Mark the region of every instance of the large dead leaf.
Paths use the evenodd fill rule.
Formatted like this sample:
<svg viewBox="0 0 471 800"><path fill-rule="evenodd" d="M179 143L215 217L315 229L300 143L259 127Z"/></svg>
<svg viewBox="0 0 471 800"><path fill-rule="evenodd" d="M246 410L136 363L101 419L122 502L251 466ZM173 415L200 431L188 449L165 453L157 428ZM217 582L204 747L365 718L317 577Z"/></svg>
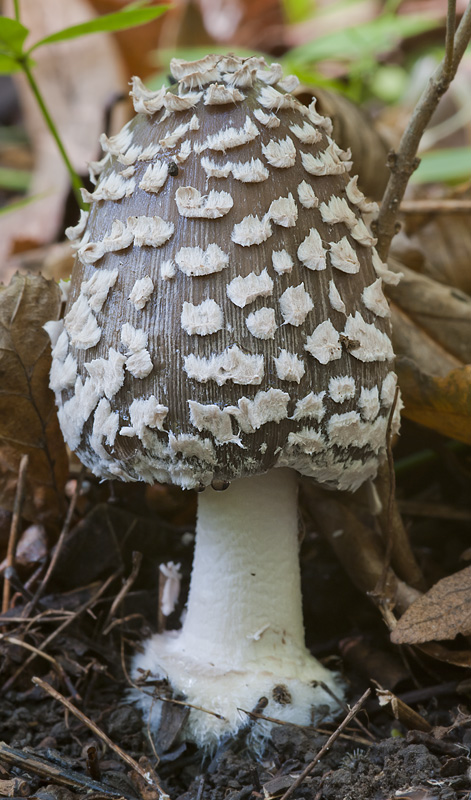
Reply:
<svg viewBox="0 0 471 800"><path fill-rule="evenodd" d="M471 444L471 297L461 291L442 284L426 276L414 272L391 258L389 264L392 269L402 271L404 275L398 286L386 286L387 293L392 303L393 345L397 355L396 368L405 405L404 414L411 419L443 434Z"/></svg>
<svg viewBox="0 0 471 800"><path fill-rule="evenodd" d="M74 168L81 174L87 174L87 161L96 159L99 154L98 138L104 127L106 110L117 94L127 90L116 47L111 36L100 34L40 47L34 54L35 63L34 74ZM69 178L56 144L50 133L29 87L21 74L16 74L15 79L36 164L29 193L41 196L36 202L2 217L0 221L0 279L7 281L14 272L5 263L7 254L13 249L22 249L54 240L63 221L65 200L69 191ZM22 21L31 31L27 45L62 28L85 21L94 15L87 0L47 0L47 2L31 2L22 4ZM125 122L121 108L118 126ZM11 12L11 3L5 10Z"/></svg>
<svg viewBox="0 0 471 800"><path fill-rule="evenodd" d="M429 591L413 602L401 617L391 636L392 641L397 644L418 644L438 640L453 639L459 634L467 635L471 634L471 565L462 570L437 582Z"/></svg>
<svg viewBox="0 0 471 800"><path fill-rule="evenodd" d="M26 518L36 521L54 520L61 512L64 486L67 475L67 454L56 416L53 394L48 387L50 360L49 338L41 326L49 319L57 319L60 311L60 292L56 283L39 276L15 274L9 286L0 286L0 506L8 509L12 508L20 459L23 454L29 454L29 461L23 514Z"/></svg>

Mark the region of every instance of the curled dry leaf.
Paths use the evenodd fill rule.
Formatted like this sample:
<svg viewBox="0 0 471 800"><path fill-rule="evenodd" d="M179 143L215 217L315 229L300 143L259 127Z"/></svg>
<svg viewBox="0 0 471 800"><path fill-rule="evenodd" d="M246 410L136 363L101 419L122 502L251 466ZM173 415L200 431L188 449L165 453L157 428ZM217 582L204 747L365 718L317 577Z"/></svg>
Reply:
<svg viewBox="0 0 471 800"><path fill-rule="evenodd" d="M414 362L406 358L399 358L396 363L396 369L403 394L405 405L404 413L408 418L447 436L471 445L471 364L453 370L444 377L437 377L421 371Z"/></svg>
<svg viewBox="0 0 471 800"><path fill-rule="evenodd" d="M388 264L393 270L403 272L404 276L397 286L387 286L386 290L391 303L394 348L397 355L396 367L405 407L403 413L409 418L443 434L467 443L471 443L471 297L460 290L441 284L429 277L414 272L392 258Z"/></svg>
<svg viewBox="0 0 471 800"><path fill-rule="evenodd" d="M397 644L418 644L438 640L453 639L459 634L467 635L471 634L471 566L448 577L441 579L426 593L413 602L401 617L391 635L391 640Z"/></svg>
<svg viewBox="0 0 471 800"><path fill-rule="evenodd" d="M50 363L50 341L42 326L47 320L58 318L61 304L58 285L39 276L15 274L9 286L0 286L0 507L12 509L20 458L24 454L29 454L29 462L23 516L36 522L54 521L61 513L63 490L67 474L67 457L64 443L58 424L53 394L48 387Z"/></svg>

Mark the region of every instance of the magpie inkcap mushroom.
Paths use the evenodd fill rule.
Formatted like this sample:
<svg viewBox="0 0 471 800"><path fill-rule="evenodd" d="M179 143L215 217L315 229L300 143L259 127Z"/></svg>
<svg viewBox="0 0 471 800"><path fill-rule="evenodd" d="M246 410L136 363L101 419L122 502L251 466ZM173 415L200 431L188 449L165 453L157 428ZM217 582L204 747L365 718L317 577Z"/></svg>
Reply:
<svg viewBox="0 0 471 800"><path fill-rule="evenodd" d="M134 77L131 93L137 115L114 137L101 136L104 157L90 166L95 191L83 193L92 208L68 234L77 252L64 321L47 324L53 345L52 382L64 439L96 476L127 481L170 482L187 489L208 487L198 497L197 544L187 613L181 631L155 635L134 665L168 679L173 691L193 705L184 735L209 748L238 728L263 695L268 699L265 715L304 724L338 711L337 701L317 683L321 681L341 695L338 678L318 663L305 649L298 560L296 471L331 489L354 490L373 477L386 454L387 428L396 390L388 306L381 283L397 279L380 260L362 213L375 211L349 175L351 157L332 140L332 122L290 94L297 82L260 58L210 55L194 63L174 59L171 67L176 83L153 93ZM268 735L271 723L260 721L252 729L254 747ZM154 703L155 726L159 724L159 703Z"/></svg>

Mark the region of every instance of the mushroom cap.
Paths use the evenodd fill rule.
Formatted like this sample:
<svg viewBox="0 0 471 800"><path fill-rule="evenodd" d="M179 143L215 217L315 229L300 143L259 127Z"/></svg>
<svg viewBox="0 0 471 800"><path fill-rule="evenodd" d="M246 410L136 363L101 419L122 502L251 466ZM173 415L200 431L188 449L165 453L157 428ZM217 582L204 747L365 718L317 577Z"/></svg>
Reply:
<svg viewBox="0 0 471 800"><path fill-rule="evenodd" d="M349 174L350 158L331 138L331 122L287 93L294 81L283 82L280 66L255 58L208 56L197 62L172 61L176 84L152 93L136 77L131 93L138 114L113 138L101 137L105 156L90 167L100 177L93 193L84 193L92 208L68 234L78 251L64 321L54 326L51 386L56 393L61 428L69 445L96 475L106 478L168 482L192 488L264 472L273 467L289 466L331 488L354 489L374 474L385 455L388 421L395 393L388 305L382 292L380 275L388 275L374 248L375 241L361 217L366 200Z"/></svg>

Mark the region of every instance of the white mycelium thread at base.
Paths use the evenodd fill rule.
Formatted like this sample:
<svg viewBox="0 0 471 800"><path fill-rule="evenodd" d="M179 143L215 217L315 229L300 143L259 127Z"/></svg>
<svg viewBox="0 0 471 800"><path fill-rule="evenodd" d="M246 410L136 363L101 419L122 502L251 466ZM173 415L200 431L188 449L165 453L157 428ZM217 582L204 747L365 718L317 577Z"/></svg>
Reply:
<svg viewBox="0 0 471 800"><path fill-rule="evenodd" d="M333 360L341 359L342 351L339 333L328 319L327 320L317 326L311 335L307 337L305 349L321 363L326 364Z"/></svg>
<svg viewBox="0 0 471 800"><path fill-rule="evenodd" d="M184 369L188 376L200 382L214 381L219 385L223 385L228 381L243 385L257 385L261 383L264 375L264 355L248 355L241 350L238 345L234 345L223 352L212 356L208 359L190 354L184 357Z"/></svg>
<svg viewBox="0 0 471 800"><path fill-rule="evenodd" d="M229 256L215 243L211 243L204 251L199 247L183 247L175 253L175 260L180 270L185 274L189 276L199 276L206 275L221 271L228 266Z"/></svg>
<svg viewBox="0 0 471 800"><path fill-rule="evenodd" d="M321 237L319 233L315 228L311 228L309 234L299 246L297 252L298 257L303 264L309 269L315 271L326 269L326 253L323 246Z"/></svg>
<svg viewBox="0 0 471 800"><path fill-rule="evenodd" d="M273 288L273 281L265 268L259 275L251 273L245 277L238 276L231 281L227 286L226 292L230 300L238 307L243 308L254 301L257 297L266 297L272 294Z"/></svg>
<svg viewBox="0 0 471 800"><path fill-rule="evenodd" d="M277 375L280 380L290 381L299 383L305 373L305 366L303 361L299 359L295 353L291 353L284 349L281 349L279 356L273 358L275 365Z"/></svg>
<svg viewBox="0 0 471 800"><path fill-rule="evenodd" d="M267 339L273 339L277 328L274 309L265 307L249 314L246 320L246 326L255 338L266 340Z"/></svg>
<svg viewBox="0 0 471 800"><path fill-rule="evenodd" d="M143 310L151 295L154 289L154 284L152 280L148 275L143 278L137 279L129 296L129 299L136 309L137 310Z"/></svg>
<svg viewBox="0 0 471 800"><path fill-rule="evenodd" d="M356 389L354 377L348 376L339 376L330 378L329 385L329 395L334 402L341 403L354 397Z"/></svg>
<svg viewBox="0 0 471 800"><path fill-rule="evenodd" d="M296 327L303 324L308 314L314 307L311 297L305 290L304 283L294 287L288 287L281 296L279 301L280 309L285 323Z"/></svg>
<svg viewBox="0 0 471 800"><path fill-rule="evenodd" d="M194 305L185 301L182 306L181 321L182 328L190 335L198 335L203 336L214 333L222 329L223 323L223 312L219 305L212 299L207 299L198 305Z"/></svg>
<svg viewBox="0 0 471 800"><path fill-rule="evenodd" d="M283 140L272 140L266 145L262 145L262 150L263 154L270 165L276 168L285 169L294 166L296 159L296 149L293 142L289 137L287 137Z"/></svg>
<svg viewBox="0 0 471 800"><path fill-rule="evenodd" d="M271 255L272 265L273 263L273 268L278 275L282 275L286 272L291 272L294 266L294 262L287 250L274 250Z"/></svg>

